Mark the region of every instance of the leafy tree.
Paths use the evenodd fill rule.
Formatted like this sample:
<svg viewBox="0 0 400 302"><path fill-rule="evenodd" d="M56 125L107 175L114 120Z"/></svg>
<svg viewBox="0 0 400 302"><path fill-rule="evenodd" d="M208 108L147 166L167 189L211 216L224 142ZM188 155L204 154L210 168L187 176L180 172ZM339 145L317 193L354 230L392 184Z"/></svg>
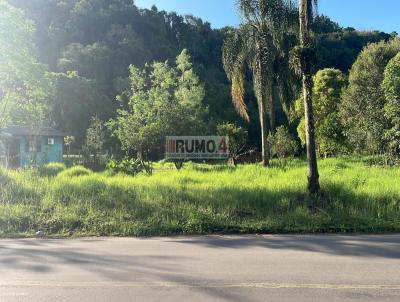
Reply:
<svg viewBox="0 0 400 302"><path fill-rule="evenodd" d="M103 122L96 116L91 119L91 123L87 131L86 145L93 154L100 154L103 149L104 141L104 129Z"/></svg>
<svg viewBox="0 0 400 302"><path fill-rule="evenodd" d="M165 142L165 136L182 135L193 135L204 133L205 128L204 117L207 111L203 105L204 89L195 73L187 50L183 50L181 54L176 58L176 67L170 67L168 62L160 63L154 63L142 70L130 65L131 90L128 107L118 110L118 117L110 122L109 126L120 141L124 150L137 152L141 157L159 159L163 153Z"/></svg>
<svg viewBox="0 0 400 302"><path fill-rule="evenodd" d="M389 120L390 124L389 129L387 129L385 133L385 137L388 141L389 152L396 155L400 154L400 51L388 64L385 69L384 75L384 79L382 84L382 88L387 102L384 107L385 117Z"/></svg>
<svg viewBox="0 0 400 302"><path fill-rule="evenodd" d="M64 144L67 148L68 146L68 151L67 155L70 156L71 154L71 147L75 142L76 140L74 136L66 136L64 139Z"/></svg>
<svg viewBox="0 0 400 302"><path fill-rule="evenodd" d="M271 155L279 158L280 159L284 159L289 157L293 157L298 151L298 145L296 141L285 126L281 126L277 128L276 133L270 135L268 139L271 146Z"/></svg>
<svg viewBox="0 0 400 302"><path fill-rule="evenodd" d="M387 42L382 42L371 44L362 51L350 71L348 88L345 91L340 108L340 114L350 145L354 147L355 151L372 154L380 153L384 152L387 147L385 139L385 129L388 129L390 122L385 116L385 109L386 100L384 91L381 84L384 79L384 72L386 67L389 62L400 50L400 39L395 38Z"/></svg>
<svg viewBox="0 0 400 302"><path fill-rule="evenodd" d="M315 55L312 43L311 32L311 25L313 21L314 5L317 5L318 0L299 0L300 41L300 45L295 52L298 60L300 72L302 76L303 91L305 115L305 128L306 138L307 160L308 191L312 194L318 192L320 188L319 181L319 176L317 163L315 137L315 129L313 112L312 89L312 63L314 55Z"/></svg>
<svg viewBox="0 0 400 302"><path fill-rule="evenodd" d="M327 24L321 23L321 17L317 17L313 25L313 28L316 33L315 37L316 53L316 69L318 70L326 68L336 68L347 74L357 57L364 47L371 43L376 43L382 40L388 41L391 35L376 31L358 31L351 28L345 28L337 27L334 25L330 26Z"/></svg>
<svg viewBox="0 0 400 302"><path fill-rule="evenodd" d="M221 136L228 136L229 140L229 148L230 158L235 165L235 159L244 149L247 143L248 139L248 132L241 127L236 125L232 123L225 123L217 125L217 134Z"/></svg>
<svg viewBox="0 0 400 302"><path fill-rule="evenodd" d="M83 148L85 160L85 164L94 170L98 170L104 167L105 162L101 162L101 158L103 155L103 150L105 139L105 128L103 122L96 116L91 118L91 122L89 127L87 130L86 142L84 148Z"/></svg>
<svg viewBox="0 0 400 302"><path fill-rule="evenodd" d="M284 39L283 34L290 25L290 18L293 14L293 8L289 2L281 0L266 1L262 0L241 0L237 2L239 10L246 22L239 29L232 32L226 39L223 49L223 61L225 70L232 84L232 99L235 107L239 114L246 120L250 121L247 105L245 101L245 73L247 68L251 70L253 81L253 87L257 100L261 133L263 164L269 166L269 148L267 139L268 135L267 116L266 114L267 104L269 109L271 130L273 131L275 126L275 112L273 92L274 80L276 76L273 71L274 65L279 55L278 51L282 45Z"/></svg>
<svg viewBox="0 0 400 302"><path fill-rule="evenodd" d="M22 11L11 6L5 0L0 0L0 128L11 122L29 124L39 124L43 123L46 110L45 100L51 88L50 83L46 75L46 68L37 61L33 39L34 29L33 23L26 19Z"/></svg>
<svg viewBox="0 0 400 302"><path fill-rule="evenodd" d="M52 73L51 76L55 88L52 97L53 100L50 107L50 115L56 126L68 134L74 136L78 145L84 144L86 137L86 133L82 133L82 129L88 129L92 117L97 115L98 110L97 106L105 107L109 111L113 110L115 107L104 94L96 81L82 77L76 72L67 72L66 74L62 73ZM98 118L105 119L110 117L111 113L103 113L107 111L105 109Z"/></svg>
<svg viewBox="0 0 400 302"><path fill-rule="evenodd" d="M346 84L346 77L340 70L328 68L328 69L319 70L313 79L313 104L316 132L316 142L318 150L321 155L336 155L344 150L345 139L343 133L343 128L338 114L341 100L341 94ZM305 131L304 104L301 98L296 103L297 114L302 118L298 127L298 133L303 145L306 143Z"/></svg>
<svg viewBox="0 0 400 302"><path fill-rule="evenodd" d="M312 25L312 29L315 34L326 34L331 33L340 32L342 29L338 23L331 20L328 16L322 15L319 15L315 16L314 21Z"/></svg>

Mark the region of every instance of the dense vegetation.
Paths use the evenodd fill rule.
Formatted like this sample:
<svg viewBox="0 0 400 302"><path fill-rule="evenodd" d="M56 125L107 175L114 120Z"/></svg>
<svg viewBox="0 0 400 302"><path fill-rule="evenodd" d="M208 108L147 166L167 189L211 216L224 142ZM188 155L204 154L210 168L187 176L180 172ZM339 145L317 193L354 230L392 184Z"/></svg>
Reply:
<svg viewBox="0 0 400 302"><path fill-rule="evenodd" d="M397 183L400 173L398 168L384 169L369 166L359 159L326 159L320 162L322 194L316 201L306 195L305 163L299 160L288 161L284 164L275 161L270 169L255 165L235 167L223 165L216 166L187 163L182 171L177 171L170 165L158 164L152 176L140 175L135 177L124 175L113 175L106 172L97 174L79 166L65 170L54 177L55 166L49 172L51 176L39 176L37 170L13 171L0 171L0 195L2 199L0 206L0 236L30 236L40 229L45 235L119 235L123 236L136 235L198 234L220 232L272 233L283 232L371 232L400 231L400 188ZM318 207L310 210L317 201Z"/></svg>
<svg viewBox="0 0 400 302"><path fill-rule="evenodd" d="M9 123L32 123L32 117L39 119L38 123L54 126L76 138L71 149L80 148L85 143L86 133L92 117L96 116L104 122L116 117L118 109L127 109L119 102L115 101L117 95L129 94L130 85L129 76L129 65L141 69L148 63L168 61L172 64L183 49L187 49L193 63L194 72L204 86L203 106L208 108L207 121L209 132L215 132L217 123L232 122L247 128L249 135L249 146L261 149L261 134L259 130L257 102L253 90L247 88L245 97L251 119L250 123L246 123L234 112L234 108L231 104L230 85L222 64L222 48L225 38L232 32L233 28L214 29L207 23L193 16L183 16L158 10L154 7L150 10L137 8L130 0L73 0L69 1L55 0L2 0L2 7L7 2L23 11L25 17L13 9L12 16L5 15L10 8L2 8L2 18L6 32L14 32L16 37L11 46L9 36L4 36L8 51L15 54L21 49L27 49L23 54L29 54L30 58L14 58L14 62L24 62L24 66L19 66L24 72L28 79L17 77L12 83L23 83L32 88L31 82L44 78L39 85L35 83L34 87L41 87L41 95L24 101L21 95L21 89L14 89L18 92L19 104L35 103L25 107L23 113L10 112ZM389 39L390 35L377 32L360 32L350 28L345 29L323 16L317 18L313 26L316 39L317 59L316 70L327 67L340 69L346 74L363 47L372 42ZM291 104L298 98L299 90L285 86L283 92L288 94L283 105L279 100L275 100L276 112L276 125L288 125L288 114ZM289 48L296 44L296 35L286 35L285 44L286 52L276 58L274 68L280 65L287 66ZM39 63L50 72L48 73L36 68L32 69L29 62ZM107 136L107 141L104 147L109 150L116 142ZM22 24L29 22L29 31L25 25L18 27L21 33L15 33L15 23ZM296 125L290 125L291 132L295 135ZM34 106L41 114L29 112ZM278 34L280 29L277 25L274 31ZM24 21L26 17L34 22ZM280 67L279 72L287 72ZM36 74L32 75L31 70L35 70Z"/></svg>

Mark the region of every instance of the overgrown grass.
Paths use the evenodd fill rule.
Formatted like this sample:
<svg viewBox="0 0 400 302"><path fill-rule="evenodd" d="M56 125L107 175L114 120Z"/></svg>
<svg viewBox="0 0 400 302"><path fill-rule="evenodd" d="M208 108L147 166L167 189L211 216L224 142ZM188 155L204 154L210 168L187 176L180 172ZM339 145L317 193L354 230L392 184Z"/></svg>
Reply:
<svg viewBox="0 0 400 302"><path fill-rule="evenodd" d="M57 175L61 172L65 170L66 168L65 164L61 163L49 163L39 169L40 175L41 176L53 177Z"/></svg>
<svg viewBox="0 0 400 302"><path fill-rule="evenodd" d="M0 169L0 237L31 236L40 229L47 235L69 236L98 235L134 236L219 233L358 232L400 232L400 168L369 167L360 160L344 158L320 161L321 184L323 191L319 197L310 198L306 194L305 162L297 160L267 169L257 165L233 167L220 165L187 164L181 171L176 171L168 164L157 164L153 176L141 175L134 177L104 173L93 173L81 167L68 169L53 177L41 177L39 172L34 170L6 171Z"/></svg>

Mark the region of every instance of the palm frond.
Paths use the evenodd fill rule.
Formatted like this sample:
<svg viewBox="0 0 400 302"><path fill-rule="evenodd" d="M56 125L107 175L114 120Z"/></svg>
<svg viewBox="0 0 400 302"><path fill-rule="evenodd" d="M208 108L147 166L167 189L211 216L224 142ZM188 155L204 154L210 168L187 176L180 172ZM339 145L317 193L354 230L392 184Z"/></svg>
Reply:
<svg viewBox="0 0 400 302"><path fill-rule="evenodd" d="M235 109L242 118L248 122L250 121L250 118L247 105L245 101L245 79L244 74L241 70L237 70L239 71L234 72L232 79L232 87L231 91L232 97L232 101L235 108Z"/></svg>
<svg viewBox="0 0 400 302"><path fill-rule="evenodd" d="M292 35L297 36L298 18L298 13L297 0L236 0L236 4L243 19L243 23L240 28L233 33L229 34L225 41L223 49L223 58L224 68L232 84L232 100L236 110L245 120L249 119L247 106L244 99L245 93L244 85L245 81L244 77L246 68L252 71L253 75L253 87L260 106L264 106L266 92L272 81L281 72L281 68L278 69L274 68L274 62L276 62L278 57L286 57L285 52L287 52L288 36ZM287 78L283 80L292 80Z"/></svg>
<svg viewBox="0 0 400 302"><path fill-rule="evenodd" d="M236 5L241 15L245 22L243 23L247 23L258 22L259 14L259 9L258 11L259 5L259 0L236 0Z"/></svg>
<svg viewBox="0 0 400 302"><path fill-rule="evenodd" d="M247 43L252 39L243 39L248 36L247 28L241 26L241 28L230 33L228 35L223 46L223 66L228 77L232 84L231 88L232 100L234 106L239 115L247 121L251 120L250 119L247 106L245 100L245 72L247 60L250 53L249 51L251 43ZM246 31L246 35L242 33Z"/></svg>

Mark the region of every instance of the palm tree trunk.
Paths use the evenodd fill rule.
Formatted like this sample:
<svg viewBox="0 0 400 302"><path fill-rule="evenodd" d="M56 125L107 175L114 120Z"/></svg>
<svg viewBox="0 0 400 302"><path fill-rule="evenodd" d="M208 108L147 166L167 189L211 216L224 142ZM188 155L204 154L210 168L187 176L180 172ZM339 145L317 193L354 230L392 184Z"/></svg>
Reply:
<svg viewBox="0 0 400 302"><path fill-rule="evenodd" d="M313 115L312 98L312 79L311 75L306 75L306 73L303 77L303 87L305 114L306 138L307 160L307 166L308 188L309 193L313 194L318 192L320 188L319 181L319 177L317 161L316 152L315 135L315 131Z"/></svg>
<svg viewBox="0 0 400 302"><path fill-rule="evenodd" d="M302 62L301 63L304 101L305 115L307 160L308 191L311 195L318 192L320 188L316 153L315 132L313 113L312 96L312 80L311 63L308 58L301 58ZM311 46L310 31L310 24L312 16L312 0L299 0L300 2L299 8L300 30L300 42L303 49L307 48Z"/></svg>
<svg viewBox="0 0 400 302"><path fill-rule="evenodd" d="M265 107L265 102L260 101L258 102L259 112L260 126L261 130L262 148L262 158L263 166L268 167L270 164L270 156L268 140L268 130L266 114Z"/></svg>
<svg viewBox="0 0 400 302"><path fill-rule="evenodd" d="M257 54L254 78L254 84L256 96L258 102L260 125L261 130L262 148L262 156L263 166L267 168L270 164L270 156L268 140L268 126L266 110L267 100L267 92L266 90L268 82L267 83L265 72L262 61L262 47L260 41L257 46Z"/></svg>
<svg viewBox="0 0 400 302"><path fill-rule="evenodd" d="M277 87L274 82L269 85L269 110L270 126L270 130L272 134L275 133L276 123L276 111L275 104L277 91Z"/></svg>

